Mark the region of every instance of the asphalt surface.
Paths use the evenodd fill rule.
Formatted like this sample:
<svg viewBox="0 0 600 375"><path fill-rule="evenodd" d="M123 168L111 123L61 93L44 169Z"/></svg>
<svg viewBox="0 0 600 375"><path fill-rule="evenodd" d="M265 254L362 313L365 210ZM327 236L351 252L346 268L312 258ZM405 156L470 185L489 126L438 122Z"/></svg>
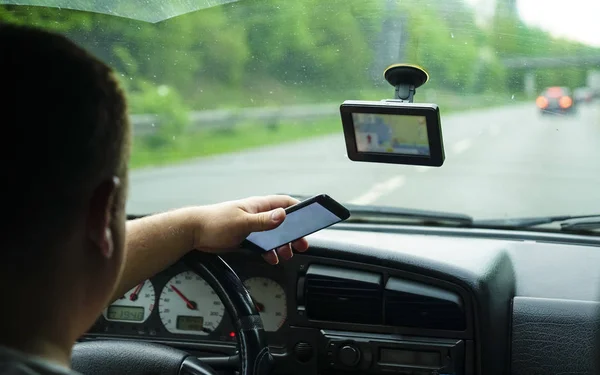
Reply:
<svg viewBox="0 0 600 375"><path fill-rule="evenodd" d="M446 154L444 166L436 168L350 162L347 158L342 134L246 151L196 160L177 165L132 171L128 213L151 213L187 205L212 203L249 196L275 193L308 194L327 193L340 202L382 205L465 213L481 219L562 214L585 214L600 213L600 104L581 105L575 116L540 116L534 104L523 104L507 107L466 112L444 116L442 111L442 124Z"/></svg>

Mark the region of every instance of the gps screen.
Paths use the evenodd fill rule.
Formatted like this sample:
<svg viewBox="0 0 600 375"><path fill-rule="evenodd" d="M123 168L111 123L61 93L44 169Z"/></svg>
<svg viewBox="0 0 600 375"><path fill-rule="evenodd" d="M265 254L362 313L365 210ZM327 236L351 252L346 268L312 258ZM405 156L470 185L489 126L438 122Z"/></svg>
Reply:
<svg viewBox="0 0 600 375"><path fill-rule="evenodd" d="M429 142L428 138L426 116L395 115L385 114L359 113L352 113L356 140L357 151L367 153L386 153L408 155L430 156Z"/></svg>

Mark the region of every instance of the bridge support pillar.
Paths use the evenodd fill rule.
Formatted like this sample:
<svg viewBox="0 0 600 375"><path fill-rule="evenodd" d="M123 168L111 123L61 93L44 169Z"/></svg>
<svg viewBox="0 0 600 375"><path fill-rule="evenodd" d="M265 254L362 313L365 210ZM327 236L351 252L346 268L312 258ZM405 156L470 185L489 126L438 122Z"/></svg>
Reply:
<svg viewBox="0 0 600 375"><path fill-rule="evenodd" d="M532 97L536 94L535 73L532 71L528 71L525 73L524 80L524 92L527 97Z"/></svg>

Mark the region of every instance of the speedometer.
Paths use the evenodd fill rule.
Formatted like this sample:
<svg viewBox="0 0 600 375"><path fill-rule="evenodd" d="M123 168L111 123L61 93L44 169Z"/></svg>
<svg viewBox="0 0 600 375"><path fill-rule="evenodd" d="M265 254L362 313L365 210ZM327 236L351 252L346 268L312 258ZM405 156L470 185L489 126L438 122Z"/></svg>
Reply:
<svg viewBox="0 0 600 375"><path fill-rule="evenodd" d="M112 321L134 323L141 323L147 320L155 305L155 291L151 282L146 280L130 290L124 295L109 306L103 312L104 318L108 321Z"/></svg>
<svg viewBox="0 0 600 375"><path fill-rule="evenodd" d="M163 289L159 299L159 313L162 323L169 332L179 334L208 335L218 327L224 315L224 305L210 285L201 277L190 271L186 271L178 274L169 280Z"/></svg>
<svg viewBox="0 0 600 375"><path fill-rule="evenodd" d="M253 277L246 280L244 283L255 303L263 322L264 328L266 332L276 332L284 323L287 316L287 305L285 292L281 285L272 279L261 277Z"/></svg>

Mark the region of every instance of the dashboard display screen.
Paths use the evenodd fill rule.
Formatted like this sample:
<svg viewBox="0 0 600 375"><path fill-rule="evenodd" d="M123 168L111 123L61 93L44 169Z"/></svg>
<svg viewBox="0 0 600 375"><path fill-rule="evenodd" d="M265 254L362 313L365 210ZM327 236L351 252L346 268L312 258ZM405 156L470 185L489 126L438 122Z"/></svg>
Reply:
<svg viewBox="0 0 600 375"><path fill-rule="evenodd" d="M107 319L112 320L135 321L140 322L144 320L144 307L130 306L111 305L107 310Z"/></svg>
<svg viewBox="0 0 600 375"><path fill-rule="evenodd" d="M180 330L197 331L203 331L203 325L204 321L203 317L197 316L177 316L176 329Z"/></svg>
<svg viewBox="0 0 600 375"><path fill-rule="evenodd" d="M418 351L381 348L379 362L385 364L404 366L416 366L437 367L441 366L441 357L439 352Z"/></svg>

